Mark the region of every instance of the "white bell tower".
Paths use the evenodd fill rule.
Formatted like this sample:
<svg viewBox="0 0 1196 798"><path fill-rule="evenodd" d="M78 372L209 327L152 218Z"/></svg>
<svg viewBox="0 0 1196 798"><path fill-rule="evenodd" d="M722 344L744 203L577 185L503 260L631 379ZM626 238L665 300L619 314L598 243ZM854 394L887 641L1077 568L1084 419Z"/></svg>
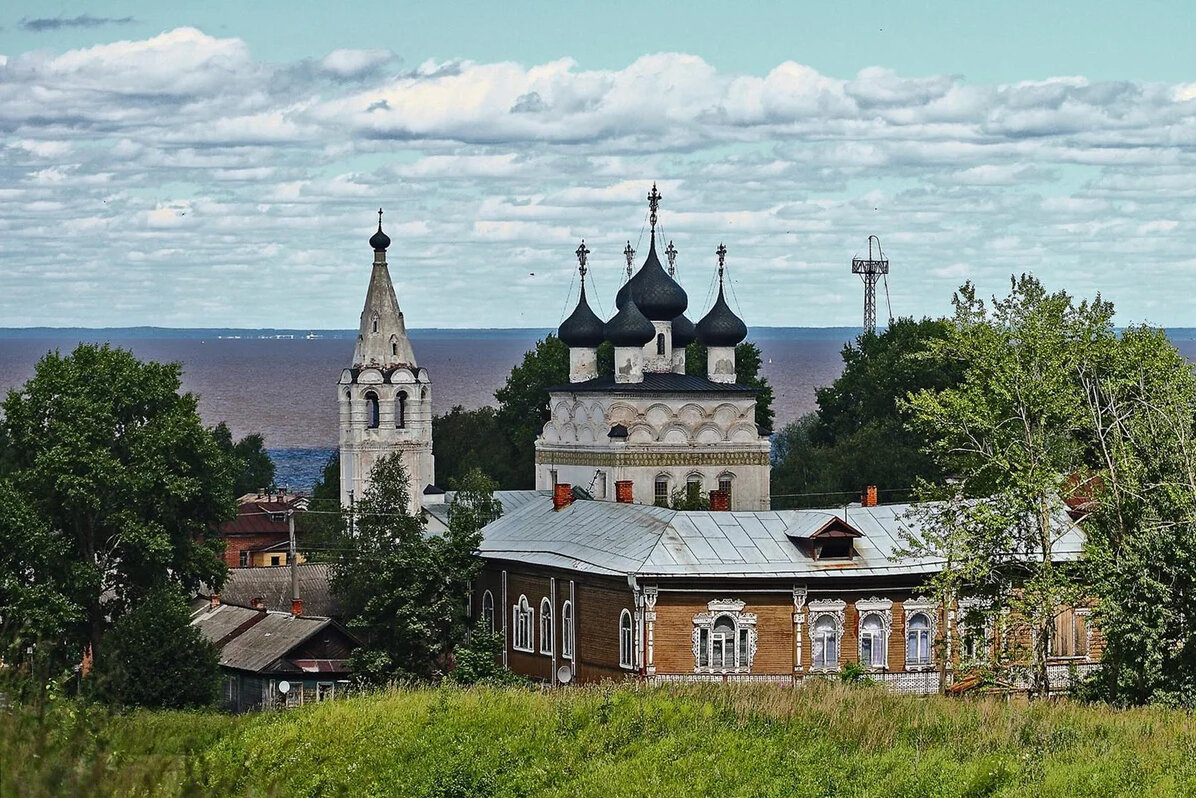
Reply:
<svg viewBox="0 0 1196 798"><path fill-rule="evenodd" d="M338 386L341 504L347 507L352 498L360 499L369 482L370 471L379 459L394 452L400 452L409 477L410 508L414 513L421 508L424 488L434 482L431 416L431 385L427 369L418 367L389 273L386 252L391 240L382 230L380 208L377 232L369 240L375 256L351 366L343 371Z"/></svg>

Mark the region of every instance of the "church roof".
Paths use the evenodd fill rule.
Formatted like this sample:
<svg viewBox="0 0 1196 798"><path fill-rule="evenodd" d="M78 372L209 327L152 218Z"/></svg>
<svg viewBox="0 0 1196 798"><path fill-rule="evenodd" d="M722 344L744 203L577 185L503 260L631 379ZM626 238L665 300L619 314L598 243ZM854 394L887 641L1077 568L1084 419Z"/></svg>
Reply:
<svg viewBox="0 0 1196 798"><path fill-rule="evenodd" d="M916 529L920 521L909 517L910 505L900 504L832 510L791 510L742 512L681 511L653 506L602 501L576 501L557 511L548 497L528 502L484 528L480 554L485 557L615 576L634 574L641 577L715 577L820 579L838 577L920 576L942 569L941 559L898 555L904 544L903 532ZM811 559L795 541L837 519L841 521L845 512L850 526L861 533L854 541L855 556L851 561ZM1055 550L1061 560L1077 559L1084 545L1082 532L1061 507L1058 522L1067 527Z"/></svg>
<svg viewBox="0 0 1196 798"><path fill-rule="evenodd" d="M682 314L688 308L688 299L686 293L676 281L665 272L656 253L655 236L653 233L648 255L640 269L619 291L624 305L628 295L648 319L656 321L669 321ZM616 295L616 303L621 309L620 296Z"/></svg>
<svg viewBox="0 0 1196 798"><path fill-rule="evenodd" d="M686 315L682 314L672 320L671 327L671 342L674 349L684 348L697 339L696 329L694 324Z"/></svg>
<svg viewBox="0 0 1196 798"><path fill-rule="evenodd" d="M717 298L712 308L696 325L697 338L708 347L732 347L743 341L747 336L747 326L729 307L725 299L721 281Z"/></svg>
<svg viewBox="0 0 1196 798"><path fill-rule="evenodd" d="M756 388L737 384L714 382L703 376L670 373L645 372L641 382L625 383L616 382L613 376L609 375L595 378L587 381L550 386L548 390L552 392L597 393L620 393L627 392L650 393L731 393L742 394L758 392Z"/></svg>
<svg viewBox="0 0 1196 798"><path fill-rule="evenodd" d="M380 219L378 231L370 240L375 255L368 289L359 324L359 332L354 350L352 365L357 368L372 367L388 370L398 366L416 367L417 362L406 331L404 317L397 300L389 272L385 252L390 240L381 230Z"/></svg>
<svg viewBox="0 0 1196 798"><path fill-rule="evenodd" d="M588 304L585 291L585 285L583 281L581 288L578 304L573 312L558 328L558 338L569 347L598 347L605 339L605 326L603 322L593 311Z"/></svg>
<svg viewBox="0 0 1196 798"><path fill-rule="evenodd" d="M645 345L655 337L655 327L644 315L633 300L625 303L614 317L606 323L604 330L605 338L617 347L633 347Z"/></svg>

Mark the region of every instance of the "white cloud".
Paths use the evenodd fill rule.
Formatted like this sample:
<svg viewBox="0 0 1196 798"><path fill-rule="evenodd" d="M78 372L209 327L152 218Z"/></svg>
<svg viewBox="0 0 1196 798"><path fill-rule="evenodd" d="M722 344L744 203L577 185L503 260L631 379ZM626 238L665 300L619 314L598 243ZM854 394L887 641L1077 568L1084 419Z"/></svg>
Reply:
<svg viewBox="0 0 1196 798"><path fill-rule="evenodd" d="M7 323L352 326L368 274L374 208L384 205L401 300L411 326L556 325L573 274L576 239L590 245L594 301L607 309L623 269L622 247L647 248L645 193L654 179L665 196L659 223L681 252L677 266L698 315L714 269L714 246L726 241L737 295L750 324L839 325L858 321L859 287L847 264L872 233L879 234L891 259L895 313L943 313L959 280L974 279L986 291L1001 291L1010 272L1030 270L1079 294L1104 290L1125 318L1193 324L1185 298L1196 291L1196 272L1182 266L1196 247L1196 84L1162 85L1067 76L1000 86L975 84L953 75L907 77L879 65L842 79L790 61L759 75L725 73L693 54L654 52L618 69L585 69L569 57L534 65L431 60L405 72L390 50L341 50L288 64L263 63L240 41L182 27L141 41L123 41L61 53L31 52L0 58L0 277L0 312ZM1165 295L1131 274L1166 273L1173 289ZM246 282L289 288L262 303Z"/></svg>

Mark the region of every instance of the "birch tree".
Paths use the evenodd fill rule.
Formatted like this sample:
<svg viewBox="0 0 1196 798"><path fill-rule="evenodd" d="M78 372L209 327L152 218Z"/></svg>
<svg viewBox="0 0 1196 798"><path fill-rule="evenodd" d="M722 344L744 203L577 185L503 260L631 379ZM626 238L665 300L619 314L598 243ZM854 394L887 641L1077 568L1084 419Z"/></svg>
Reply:
<svg viewBox="0 0 1196 798"><path fill-rule="evenodd" d="M1036 278L1024 275L1011 281L1010 295L987 305L968 283L953 298L955 311L949 333L933 354L959 361L964 371L960 384L937 391L921 390L908 399L914 426L931 442L931 451L946 472L956 477L949 486L924 483L918 489L924 533L909 536L911 552L941 558L948 565L930 584L947 606L963 597L981 597L989 620L1006 619L1003 640L1013 658L1026 664L1032 690L1039 695L1049 692L1047 664L1050 638L1059 607L1074 603L1082 595L1072 569L1060 562L1059 543L1073 529L1061 500L1085 462L1086 447L1080 432L1086 417L1086 401L1075 377L1075 365L1115 339L1112 305L1099 299L1077 303L1064 292L1049 293Z"/></svg>

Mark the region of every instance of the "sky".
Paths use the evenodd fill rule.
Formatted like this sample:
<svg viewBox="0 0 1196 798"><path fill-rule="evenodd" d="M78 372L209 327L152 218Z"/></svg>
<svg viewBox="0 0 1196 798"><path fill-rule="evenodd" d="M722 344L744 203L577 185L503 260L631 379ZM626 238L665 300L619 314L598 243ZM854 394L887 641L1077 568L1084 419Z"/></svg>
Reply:
<svg viewBox="0 0 1196 798"><path fill-rule="evenodd" d="M1052 288L1114 301L1120 322L1196 327L1196 9L1186 2L993 2L577 3L53 2L8 1L0 9L0 325L351 328L357 324L373 258L367 242L383 206L392 275L409 327L548 327L557 325L576 301L578 241L590 248L591 302L606 317L623 274L625 245L648 252L646 193L655 180L661 192L660 233L678 249L677 270L695 321L710 307L718 243L725 243L732 300L750 326L855 326L861 322L862 288L849 263L878 235L891 269L879 317L949 314L953 290L970 280L985 294L1004 293L1012 273L1032 272Z"/></svg>

